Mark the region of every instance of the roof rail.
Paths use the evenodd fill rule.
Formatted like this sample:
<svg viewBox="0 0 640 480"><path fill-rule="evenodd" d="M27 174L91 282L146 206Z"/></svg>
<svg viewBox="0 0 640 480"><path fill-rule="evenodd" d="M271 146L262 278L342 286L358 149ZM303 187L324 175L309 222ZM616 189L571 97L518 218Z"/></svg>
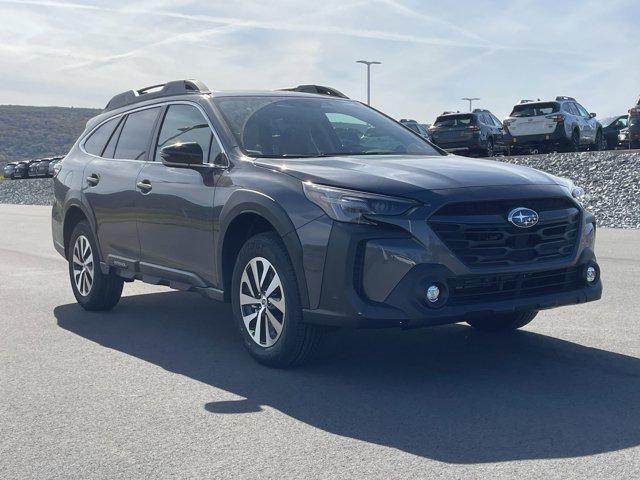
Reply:
<svg viewBox="0 0 640 480"><path fill-rule="evenodd" d="M472 113L478 113L485 112L489 112L489 110L480 108L475 108L477 109L474 109Z"/></svg>
<svg viewBox="0 0 640 480"><path fill-rule="evenodd" d="M161 84L149 86L138 90L130 90L119 94L113 97L105 107L105 111L112 110L140 102L151 99L183 94L198 94L209 93L209 89L204 83L197 80L178 80Z"/></svg>
<svg viewBox="0 0 640 480"><path fill-rule="evenodd" d="M324 86L316 85L300 85L296 87L280 89L280 91L293 91L298 92L318 94L322 95L333 96L341 98L348 99L348 97L339 91L333 88Z"/></svg>
<svg viewBox="0 0 640 480"><path fill-rule="evenodd" d="M555 100L558 101L575 101L575 98L566 96L557 96Z"/></svg>
<svg viewBox="0 0 640 480"><path fill-rule="evenodd" d="M442 115L444 115L457 114L461 112L457 111L446 111L441 114Z"/></svg>

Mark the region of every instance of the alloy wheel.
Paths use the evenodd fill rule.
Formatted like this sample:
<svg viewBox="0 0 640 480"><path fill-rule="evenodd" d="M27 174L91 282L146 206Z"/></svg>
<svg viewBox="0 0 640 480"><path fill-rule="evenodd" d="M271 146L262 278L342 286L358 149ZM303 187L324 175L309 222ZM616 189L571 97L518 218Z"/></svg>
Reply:
<svg viewBox="0 0 640 480"><path fill-rule="evenodd" d="M86 236L81 235L77 237L74 245L72 258L73 268L73 278L77 290L81 295L86 297L91 291L94 278L94 264L91 246Z"/></svg>
<svg viewBox="0 0 640 480"><path fill-rule="evenodd" d="M275 267L266 259L262 257L255 257L247 263L242 274L239 295L241 313L246 330L256 344L265 347L271 347L277 342L282 333L285 317L285 299L283 286Z"/></svg>

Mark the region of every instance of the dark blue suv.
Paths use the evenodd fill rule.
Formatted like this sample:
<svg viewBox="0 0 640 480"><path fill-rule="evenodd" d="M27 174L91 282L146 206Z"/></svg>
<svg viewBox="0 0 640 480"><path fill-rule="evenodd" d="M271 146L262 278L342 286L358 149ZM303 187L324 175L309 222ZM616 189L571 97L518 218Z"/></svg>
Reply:
<svg viewBox="0 0 640 480"><path fill-rule="evenodd" d="M103 112L92 120L64 160L56 168L52 229L55 247L68 261L71 287L79 304L87 310L107 310L118 304L124 282L138 280L201 293L213 299L231 302L237 327L249 352L263 364L282 367L304 362L314 355L325 330L336 326L409 328L466 321L476 328L491 331L519 328L533 319L538 310L595 300L601 296L600 275L594 252L595 220L578 202L581 190L565 179L523 167L449 155L394 120L365 105L336 95L293 91L213 93L198 81L183 80L116 95Z"/></svg>

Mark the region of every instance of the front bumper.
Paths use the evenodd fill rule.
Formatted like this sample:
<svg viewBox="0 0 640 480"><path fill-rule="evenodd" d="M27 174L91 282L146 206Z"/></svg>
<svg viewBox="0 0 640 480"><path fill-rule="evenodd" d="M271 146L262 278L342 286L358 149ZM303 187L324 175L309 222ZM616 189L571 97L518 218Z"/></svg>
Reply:
<svg viewBox="0 0 640 480"><path fill-rule="evenodd" d="M582 275L586 266L596 262L594 251L595 223L591 215L583 213L575 253L561 261L550 261L506 267L480 268L467 267L443 244L423 219L413 222L408 229L404 229L334 223L329 235L322 273L322 280L314 283L321 286L317 306L303 311L304 320L308 323L361 328L396 327L408 328L461 322L471 318L509 312L546 309L597 300L601 297L602 287L599 277L593 284L587 284ZM437 284L447 301L432 307L426 299L426 288L433 284ZM470 285L470 290L465 291L461 284ZM541 285L543 278L553 279Z"/></svg>

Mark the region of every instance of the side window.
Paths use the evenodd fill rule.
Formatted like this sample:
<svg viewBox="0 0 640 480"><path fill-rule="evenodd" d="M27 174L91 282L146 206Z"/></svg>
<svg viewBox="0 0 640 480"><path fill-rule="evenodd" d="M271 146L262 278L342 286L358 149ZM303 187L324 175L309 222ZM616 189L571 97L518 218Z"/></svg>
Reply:
<svg viewBox="0 0 640 480"><path fill-rule="evenodd" d="M581 105L577 103L575 103L575 107L576 106L578 110L580 115L584 117L589 117L589 113Z"/></svg>
<svg viewBox="0 0 640 480"><path fill-rule="evenodd" d="M199 144L204 154L204 162L215 163L216 159L221 152L220 147L213 134L206 120L203 116L199 109L191 105L178 104L180 105L172 105L168 108L161 127L155 154L155 161L161 162L160 152L163 147L178 143L194 142Z"/></svg>
<svg viewBox="0 0 640 480"><path fill-rule="evenodd" d="M160 108L156 107L143 110L129 114L126 119L116 146L114 158L118 159L147 160L147 151L149 146L151 134Z"/></svg>
<svg viewBox="0 0 640 480"><path fill-rule="evenodd" d="M627 117L622 117L624 118L620 118L617 122L617 124L619 128L626 128L628 125L628 121Z"/></svg>
<svg viewBox="0 0 640 480"><path fill-rule="evenodd" d="M101 156L106 144L118 123L116 118L113 118L102 124L101 126L94 130L84 143L84 148L87 153L97 156Z"/></svg>
<svg viewBox="0 0 640 480"><path fill-rule="evenodd" d="M567 102L569 103L565 103L564 106L565 111L566 111L572 115L579 115L579 113L577 109L573 103L571 102Z"/></svg>
<svg viewBox="0 0 640 480"><path fill-rule="evenodd" d="M114 158L115 149L124 123L124 115L120 120L116 128L108 142L103 152L102 157L105 158Z"/></svg>
<svg viewBox="0 0 640 480"><path fill-rule="evenodd" d="M499 119L492 114L491 113L491 117L495 126L500 128L503 126Z"/></svg>

